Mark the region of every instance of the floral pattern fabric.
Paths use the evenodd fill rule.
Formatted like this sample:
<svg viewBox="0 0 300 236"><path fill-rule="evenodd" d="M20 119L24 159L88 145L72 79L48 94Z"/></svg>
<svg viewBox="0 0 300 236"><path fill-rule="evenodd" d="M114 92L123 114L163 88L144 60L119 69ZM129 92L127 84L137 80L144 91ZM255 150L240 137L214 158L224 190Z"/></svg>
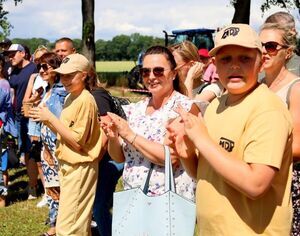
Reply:
<svg viewBox="0 0 300 236"><path fill-rule="evenodd" d="M299 163L294 163L293 168L292 190L292 195L293 211L294 209L293 216L293 220L292 231L291 235L296 236L300 236L300 163L298 162Z"/></svg>
<svg viewBox="0 0 300 236"><path fill-rule="evenodd" d="M45 180L45 187L55 187L59 186L58 167L58 161L55 155L56 143L57 137L46 125L42 124L41 129L41 138L43 145L42 157L41 160L43 172ZM51 90L51 94L48 98L44 97L41 104L45 103L50 111L57 117L59 117L63 107L64 100L67 94L65 89L60 82L55 84L54 84Z"/></svg>
<svg viewBox="0 0 300 236"><path fill-rule="evenodd" d="M193 103L189 98L177 92L170 98L164 106L149 115L146 114L146 109L151 98L146 98L140 102L132 103L128 105L122 106L126 114L130 128L139 135L149 140L163 144L164 139L166 132L166 125L168 120L180 116L173 110L180 104L184 110L189 111ZM131 145L127 142L123 142L123 150L125 157L125 164L123 174L124 189L140 187L146 178L150 167L150 161L146 158ZM173 168L173 172L175 180L175 187L178 194L194 201L194 196L196 184L188 175L184 170L180 163L177 167ZM164 193L164 166L154 165L149 185L149 191L148 195L152 196L155 195L159 195Z"/></svg>

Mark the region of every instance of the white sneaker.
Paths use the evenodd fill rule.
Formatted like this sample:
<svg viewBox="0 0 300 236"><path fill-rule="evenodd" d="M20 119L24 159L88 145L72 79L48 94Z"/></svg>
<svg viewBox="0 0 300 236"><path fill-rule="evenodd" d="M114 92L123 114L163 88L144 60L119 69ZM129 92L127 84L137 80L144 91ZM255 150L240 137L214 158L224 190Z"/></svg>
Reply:
<svg viewBox="0 0 300 236"><path fill-rule="evenodd" d="M32 200L37 199L37 197L36 188L32 187L28 187L28 200Z"/></svg>
<svg viewBox="0 0 300 236"><path fill-rule="evenodd" d="M36 207L41 208L47 206L47 198L45 194L44 194L40 202L37 203Z"/></svg>
<svg viewBox="0 0 300 236"><path fill-rule="evenodd" d="M97 223L93 220L91 222L91 228L93 228L97 227Z"/></svg>

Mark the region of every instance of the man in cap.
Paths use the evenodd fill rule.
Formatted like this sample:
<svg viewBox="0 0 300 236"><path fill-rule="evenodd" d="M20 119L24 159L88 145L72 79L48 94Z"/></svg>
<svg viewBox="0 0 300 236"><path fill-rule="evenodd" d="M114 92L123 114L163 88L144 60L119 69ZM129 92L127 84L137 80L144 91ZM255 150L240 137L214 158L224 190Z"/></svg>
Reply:
<svg viewBox="0 0 300 236"><path fill-rule="evenodd" d="M175 147L180 154L181 160L189 173L198 180L196 197L197 213L199 235L289 235L291 228L292 211L290 191L292 163L292 127L290 114L279 98L264 85L257 82L258 77L262 64L262 45L257 34L249 25L241 24L232 24L216 34L215 47L210 51L210 55L215 57L215 62L220 81L228 92L218 99L214 99L207 108L203 119L187 113L182 109L178 110L182 119L185 133L193 144L185 141L178 131L174 134L170 128L171 140L170 145ZM199 153L198 157L191 155L187 156L182 150L192 150L193 146L197 148Z"/></svg>
<svg viewBox="0 0 300 236"><path fill-rule="evenodd" d="M10 85L14 92L13 102L14 106L14 111L16 124L18 131L18 141L19 149L21 156L25 156L25 161L27 169L27 173L29 177L29 187L28 189L29 199L34 199L38 196L36 195L37 175L37 169L35 161L29 158L29 152L31 147L31 143L30 139L28 135L28 118L24 117L21 111L22 104L23 98L25 94L28 82L31 75L38 72L35 64L25 59L25 48L20 44L12 44L4 53L9 59L13 69L10 75L9 80Z"/></svg>

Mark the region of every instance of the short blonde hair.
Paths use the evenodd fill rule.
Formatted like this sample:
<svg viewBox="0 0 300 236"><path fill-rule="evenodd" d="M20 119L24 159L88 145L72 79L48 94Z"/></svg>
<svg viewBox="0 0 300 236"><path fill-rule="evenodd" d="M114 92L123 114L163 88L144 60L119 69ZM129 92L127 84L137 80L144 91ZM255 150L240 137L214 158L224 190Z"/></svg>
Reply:
<svg viewBox="0 0 300 236"><path fill-rule="evenodd" d="M48 48L46 46L42 45L41 45L37 47L33 54L33 59L35 63L37 59L38 60L41 56L40 56L38 59L36 55L39 53L42 53L42 55L45 53L49 52Z"/></svg>

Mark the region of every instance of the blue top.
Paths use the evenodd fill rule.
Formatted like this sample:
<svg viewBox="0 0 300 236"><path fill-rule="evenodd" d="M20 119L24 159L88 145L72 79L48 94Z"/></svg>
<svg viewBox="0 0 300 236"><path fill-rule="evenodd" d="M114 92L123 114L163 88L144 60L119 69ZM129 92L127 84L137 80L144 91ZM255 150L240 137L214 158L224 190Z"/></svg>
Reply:
<svg viewBox="0 0 300 236"><path fill-rule="evenodd" d="M51 90L51 94L49 98L49 99L46 100L46 105L51 112L58 118L59 118L62 110L65 99L68 93L65 89L63 85L59 82L54 84ZM49 134L51 138L51 140L56 140L56 134L54 133L49 129ZM50 144L46 137L45 136L44 138L42 133L42 140L49 146L51 146L51 142ZM42 128L44 125L45 124L42 124Z"/></svg>
<svg viewBox="0 0 300 236"><path fill-rule="evenodd" d="M2 120L4 127L4 131L11 134L12 136L17 137L17 131L14 120L12 109L11 97L10 88L9 82L5 79L0 79L0 119Z"/></svg>
<svg viewBox="0 0 300 236"><path fill-rule="evenodd" d="M33 73L37 73L37 69L35 63L31 62L23 68L14 68L10 76L9 82L12 89L13 88L15 92L15 96L16 102L14 109L17 117L15 118L18 119L21 115L21 111L22 103L27 87L28 82L30 77Z"/></svg>

